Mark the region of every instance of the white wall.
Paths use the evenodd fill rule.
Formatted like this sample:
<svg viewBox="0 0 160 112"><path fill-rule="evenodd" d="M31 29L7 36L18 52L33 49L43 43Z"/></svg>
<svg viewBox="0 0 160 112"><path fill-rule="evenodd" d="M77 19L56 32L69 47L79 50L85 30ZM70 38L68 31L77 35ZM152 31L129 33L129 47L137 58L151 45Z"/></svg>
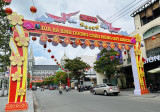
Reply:
<svg viewBox="0 0 160 112"><path fill-rule="evenodd" d="M96 73L97 80L97 84L102 84L103 83L103 79L106 79L105 75L102 73Z"/></svg>

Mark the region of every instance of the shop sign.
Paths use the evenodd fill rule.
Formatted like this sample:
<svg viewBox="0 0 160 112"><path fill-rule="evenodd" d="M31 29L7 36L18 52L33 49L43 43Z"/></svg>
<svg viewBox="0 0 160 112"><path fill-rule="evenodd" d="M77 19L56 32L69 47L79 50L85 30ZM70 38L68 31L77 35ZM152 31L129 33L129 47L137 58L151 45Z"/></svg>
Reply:
<svg viewBox="0 0 160 112"><path fill-rule="evenodd" d="M144 64L149 63L155 62L156 61L160 61L160 55L156 56L147 58L145 62L144 63Z"/></svg>
<svg viewBox="0 0 160 112"><path fill-rule="evenodd" d="M80 15L80 20L89 22L93 23L97 23L98 21L99 20L95 17L85 15L81 14Z"/></svg>

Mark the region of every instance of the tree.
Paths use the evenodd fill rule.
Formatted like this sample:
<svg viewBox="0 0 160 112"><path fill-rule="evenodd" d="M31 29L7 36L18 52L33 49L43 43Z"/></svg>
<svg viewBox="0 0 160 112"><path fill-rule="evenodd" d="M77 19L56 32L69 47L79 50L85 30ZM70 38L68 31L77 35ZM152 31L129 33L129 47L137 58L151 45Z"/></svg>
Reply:
<svg viewBox="0 0 160 112"><path fill-rule="evenodd" d="M9 66L9 61L10 63L9 59L10 53L9 42L11 34L9 30L9 22L7 18L7 14L6 14L4 9L2 8L6 5L9 5L9 3L5 2L2 0L0 2L0 22L1 20L0 25L0 52L3 52L4 55L2 55L4 56L0 55L0 64L1 62L3 66L1 70L3 73L6 69L4 68L7 66Z"/></svg>
<svg viewBox="0 0 160 112"><path fill-rule="evenodd" d="M101 50L101 51L99 55L102 56L94 63L95 65L94 67L95 71L99 72L103 72L108 79L110 83L111 74L112 75L114 75L117 69L116 66L120 64L119 53L119 52L112 50L114 49L108 50L105 49Z"/></svg>
<svg viewBox="0 0 160 112"><path fill-rule="evenodd" d="M61 81L62 84L66 84L67 83L67 79L68 75L66 72L60 71L56 73L54 78L54 82L55 84L59 84Z"/></svg>
<svg viewBox="0 0 160 112"><path fill-rule="evenodd" d="M65 60L66 64L65 62L65 69L67 69L71 72L71 76L72 74L74 78L77 79L78 79L78 84L80 84L80 80L81 76L82 76L86 75L84 73L84 69L86 69L90 67L87 63L83 62L80 57L76 57L76 58L72 60L68 59Z"/></svg>
<svg viewBox="0 0 160 112"><path fill-rule="evenodd" d="M41 83L45 85L58 84L61 82L62 84L66 84L67 82L67 78L68 76L66 72L61 71L57 72L54 76L52 76L45 78L43 82Z"/></svg>

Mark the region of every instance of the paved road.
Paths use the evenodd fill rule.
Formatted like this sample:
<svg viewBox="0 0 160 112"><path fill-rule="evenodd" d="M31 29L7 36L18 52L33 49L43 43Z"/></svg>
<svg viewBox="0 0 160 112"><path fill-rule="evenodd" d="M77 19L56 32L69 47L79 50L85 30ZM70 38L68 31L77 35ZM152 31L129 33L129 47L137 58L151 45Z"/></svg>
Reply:
<svg viewBox="0 0 160 112"><path fill-rule="evenodd" d="M0 112L5 112L5 107L8 102L8 97L0 97Z"/></svg>
<svg viewBox="0 0 160 112"><path fill-rule="evenodd" d="M34 92L37 102L38 102L42 112L160 112L160 100L159 100L152 98L142 98L127 96L120 96L122 95L116 96L109 96L97 95L93 95L88 92L84 92L80 93L75 91L65 92L64 91L62 95L59 95L57 90L46 90L42 92L39 90L38 90Z"/></svg>

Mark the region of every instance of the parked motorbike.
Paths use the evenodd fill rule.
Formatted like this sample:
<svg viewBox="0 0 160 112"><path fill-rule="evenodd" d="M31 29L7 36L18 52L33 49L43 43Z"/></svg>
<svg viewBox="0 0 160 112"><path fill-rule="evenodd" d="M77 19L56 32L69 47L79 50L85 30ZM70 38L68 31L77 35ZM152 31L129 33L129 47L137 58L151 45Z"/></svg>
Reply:
<svg viewBox="0 0 160 112"><path fill-rule="evenodd" d="M151 84L149 86L149 88L148 88L151 93L160 91L160 83L159 82L155 82L157 83Z"/></svg>

